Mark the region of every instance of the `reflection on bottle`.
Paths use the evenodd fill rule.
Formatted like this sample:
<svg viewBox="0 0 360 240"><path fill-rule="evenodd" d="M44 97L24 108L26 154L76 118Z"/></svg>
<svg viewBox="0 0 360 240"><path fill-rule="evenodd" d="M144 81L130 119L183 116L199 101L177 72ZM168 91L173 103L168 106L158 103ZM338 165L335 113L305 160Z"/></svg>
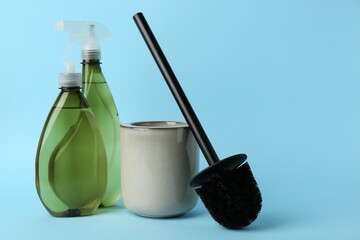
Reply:
<svg viewBox="0 0 360 240"><path fill-rule="evenodd" d="M79 119L68 131L55 148L50 157L49 166L49 182L52 189L58 198L69 208L67 215L80 215L81 211L77 208L82 208L98 204L105 191L106 182L106 178L97 176L106 174L106 161L101 161L97 162L97 159L105 157L104 147L98 147L103 143L97 139L101 139L97 131L93 132L94 137L90 136L95 126L89 117L89 113L81 112Z"/></svg>

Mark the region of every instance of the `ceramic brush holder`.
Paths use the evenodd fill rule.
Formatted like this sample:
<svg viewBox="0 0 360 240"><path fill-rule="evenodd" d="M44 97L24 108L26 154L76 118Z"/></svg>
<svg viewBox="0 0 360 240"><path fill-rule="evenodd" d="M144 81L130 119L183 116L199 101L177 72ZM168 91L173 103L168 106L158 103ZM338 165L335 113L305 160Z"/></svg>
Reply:
<svg viewBox="0 0 360 240"><path fill-rule="evenodd" d="M199 167L199 149L195 139L191 132L188 123L167 121L157 121L155 122L140 122L121 125L121 169L123 202L126 208L137 215L156 218L171 217L181 215L192 209L197 204L198 197L194 189L189 186L190 179L197 174Z"/></svg>

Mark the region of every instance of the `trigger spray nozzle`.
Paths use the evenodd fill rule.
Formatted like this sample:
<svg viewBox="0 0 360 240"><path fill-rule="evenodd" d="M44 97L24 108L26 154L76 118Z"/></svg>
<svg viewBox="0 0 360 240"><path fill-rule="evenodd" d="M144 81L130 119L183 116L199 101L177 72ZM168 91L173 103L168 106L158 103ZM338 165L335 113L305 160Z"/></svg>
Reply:
<svg viewBox="0 0 360 240"><path fill-rule="evenodd" d="M69 32L70 37L68 47L65 55L68 55L72 47L73 43L78 43L82 46L81 55L83 60L101 60L101 48L99 42L102 40L111 40L111 35L107 28L101 24L96 22L84 21L70 21L60 20L55 23L55 30L63 32Z"/></svg>

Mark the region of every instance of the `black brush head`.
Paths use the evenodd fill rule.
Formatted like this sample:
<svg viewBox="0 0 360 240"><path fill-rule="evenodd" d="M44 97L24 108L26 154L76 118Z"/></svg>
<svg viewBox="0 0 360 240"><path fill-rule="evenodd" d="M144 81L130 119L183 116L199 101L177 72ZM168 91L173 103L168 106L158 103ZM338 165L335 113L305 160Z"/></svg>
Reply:
<svg viewBox="0 0 360 240"><path fill-rule="evenodd" d="M202 184L196 191L211 215L218 223L227 228L233 229L237 229L248 226L250 224L257 218L262 206L262 199L260 191L248 163L247 162L234 169L228 168L223 168L218 171L211 174L210 180Z"/></svg>

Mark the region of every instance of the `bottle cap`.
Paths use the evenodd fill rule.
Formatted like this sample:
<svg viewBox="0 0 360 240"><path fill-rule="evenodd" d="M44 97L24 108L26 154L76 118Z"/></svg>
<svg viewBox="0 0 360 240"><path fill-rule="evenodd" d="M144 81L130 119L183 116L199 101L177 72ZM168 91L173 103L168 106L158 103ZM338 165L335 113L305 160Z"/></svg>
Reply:
<svg viewBox="0 0 360 240"><path fill-rule="evenodd" d="M65 69L64 73L60 73L59 76L59 83L60 87L80 87L82 83L82 78L80 73L76 73L76 71L75 62L66 62L65 65Z"/></svg>
<svg viewBox="0 0 360 240"><path fill-rule="evenodd" d="M86 26L88 29L87 41L83 44L83 47L81 51L81 55L82 59L86 61L93 60L100 60L101 58L101 48L96 39L95 30L95 24L90 24Z"/></svg>

